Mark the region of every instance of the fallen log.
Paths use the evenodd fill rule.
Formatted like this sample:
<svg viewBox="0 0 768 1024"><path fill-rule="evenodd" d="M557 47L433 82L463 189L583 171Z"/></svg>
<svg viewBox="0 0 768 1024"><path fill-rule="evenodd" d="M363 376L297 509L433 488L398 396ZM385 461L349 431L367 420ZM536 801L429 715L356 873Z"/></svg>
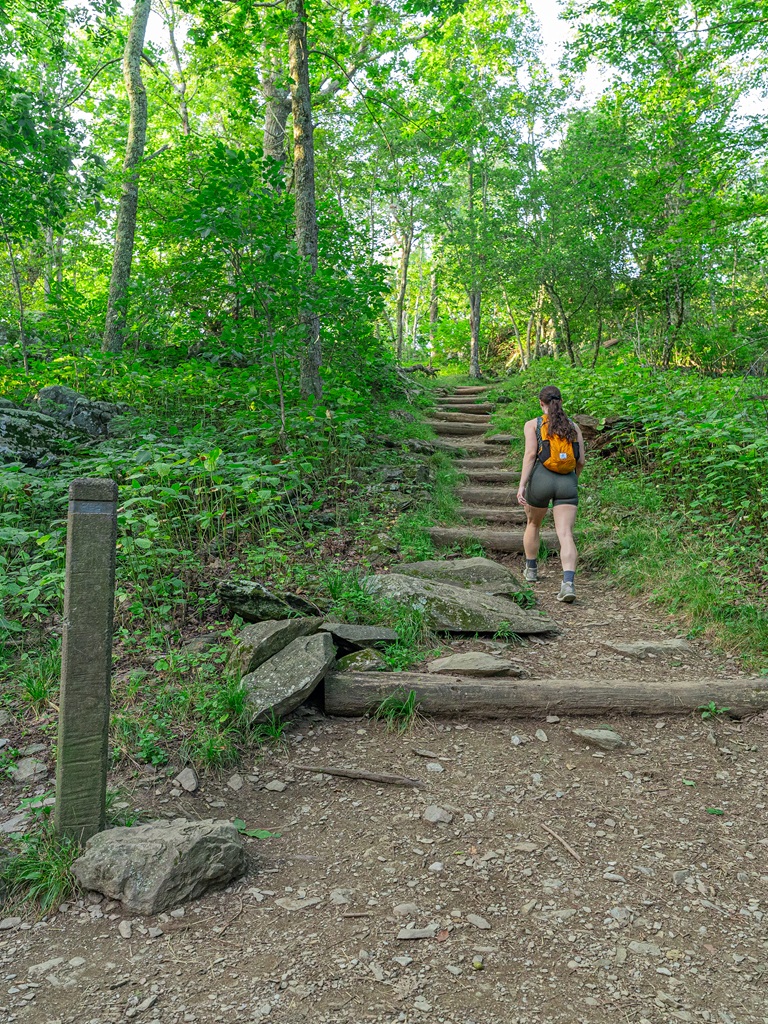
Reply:
<svg viewBox="0 0 768 1024"><path fill-rule="evenodd" d="M408 373L421 372L431 377L435 377L438 371L433 367L422 364L414 364L410 366L404 366L398 367L398 370L403 373Z"/></svg>
<svg viewBox="0 0 768 1024"><path fill-rule="evenodd" d="M768 710L768 681L757 678L685 680L616 680L554 679L525 680L498 678L483 680L403 672L399 673L330 673L325 677L325 714L346 717L358 717L369 713L396 690L414 690L421 714L478 719L540 717L550 714L579 716L688 714L713 701L728 709L731 717L740 718Z"/></svg>

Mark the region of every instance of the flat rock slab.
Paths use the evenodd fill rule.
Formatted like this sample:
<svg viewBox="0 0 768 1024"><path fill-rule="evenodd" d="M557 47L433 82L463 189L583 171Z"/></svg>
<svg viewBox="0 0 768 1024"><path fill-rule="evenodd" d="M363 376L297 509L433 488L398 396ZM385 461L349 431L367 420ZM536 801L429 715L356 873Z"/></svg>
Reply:
<svg viewBox="0 0 768 1024"><path fill-rule="evenodd" d="M603 750L612 750L627 746L621 735L610 729L589 729L575 728L570 731L573 735L583 740L590 745L595 746Z"/></svg>
<svg viewBox="0 0 768 1024"><path fill-rule="evenodd" d="M339 659L336 667L339 671L354 672L380 671L387 670L389 666L375 649L369 647L351 653Z"/></svg>
<svg viewBox="0 0 768 1024"><path fill-rule="evenodd" d="M378 644L390 644L395 642L399 639L396 631L388 627L326 622L320 626L321 631L326 631L339 641L351 646L362 648Z"/></svg>
<svg viewBox="0 0 768 1024"><path fill-rule="evenodd" d="M453 655L438 659L430 663L427 667L430 673L448 674L458 676L468 676L491 677L498 676L519 677L523 674L520 667L510 662L482 652L468 652Z"/></svg>
<svg viewBox="0 0 768 1024"><path fill-rule="evenodd" d="M399 574L368 577L365 584L370 593L404 607L422 610L426 627L434 630L461 633L495 633L502 629L523 635L559 631L554 622L539 612L524 610L511 600L471 589L460 588L451 584Z"/></svg>
<svg viewBox="0 0 768 1024"><path fill-rule="evenodd" d="M299 596L286 592L270 591L260 583L253 581L224 581L219 587L219 597L229 610L247 622L260 622L266 620L277 620L297 616L318 616L322 613L313 603Z"/></svg>
<svg viewBox="0 0 768 1024"><path fill-rule="evenodd" d="M659 656L689 653L692 649L690 644L682 639L667 639L663 640L642 640L628 643L602 642L603 647L624 656L642 659L649 655L655 655Z"/></svg>
<svg viewBox="0 0 768 1024"><path fill-rule="evenodd" d="M230 822L207 820L193 822L182 819L171 821L156 821L132 827L113 828L99 833L88 840L84 854L73 862L72 872L83 887L122 902L125 908L135 913L153 915L169 910L200 896L210 888L224 885L243 874L246 866L246 858L241 837Z"/></svg>
<svg viewBox="0 0 768 1024"><path fill-rule="evenodd" d="M242 681L248 692L249 705L255 721L265 721L271 711L278 716L287 715L307 699L326 674L335 657L333 641L328 633L318 633L311 636L299 637L254 671L243 677Z"/></svg>
<svg viewBox="0 0 768 1024"><path fill-rule="evenodd" d="M398 574L446 582L464 584L495 583L513 584L522 589L514 574L505 566L491 559L482 557L459 559L435 559L397 565L395 568Z"/></svg>
<svg viewBox="0 0 768 1024"><path fill-rule="evenodd" d="M230 660L230 665L238 669L241 676L252 672L282 650L295 639L317 632L323 621L321 617L302 617L289 619L267 620L246 626L237 637Z"/></svg>
<svg viewBox="0 0 768 1024"><path fill-rule="evenodd" d="M12 781L20 785L30 783L41 780L47 776L48 770L45 763L31 756L27 756L22 758L9 768L8 772Z"/></svg>

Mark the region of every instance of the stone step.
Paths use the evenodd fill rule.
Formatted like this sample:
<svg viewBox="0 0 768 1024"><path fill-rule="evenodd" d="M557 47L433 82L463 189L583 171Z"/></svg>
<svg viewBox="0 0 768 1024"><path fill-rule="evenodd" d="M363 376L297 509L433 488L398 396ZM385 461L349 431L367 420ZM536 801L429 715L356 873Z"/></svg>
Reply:
<svg viewBox="0 0 768 1024"><path fill-rule="evenodd" d="M470 482L474 484L493 483L500 483L507 484L518 483L520 479L520 472L509 470L485 469L471 469L463 471Z"/></svg>
<svg viewBox="0 0 768 1024"><path fill-rule="evenodd" d="M495 506L519 507L517 501L517 488L470 486L461 486L456 489L456 494L464 504L472 504L480 507Z"/></svg>
<svg viewBox="0 0 768 1024"><path fill-rule="evenodd" d="M464 423L460 423L437 421L427 421L427 425L433 429L436 434L443 436L479 436L484 434L487 428L487 424Z"/></svg>
<svg viewBox="0 0 768 1024"><path fill-rule="evenodd" d="M500 453L496 455L482 458L463 458L457 459L455 465L457 469L463 472L467 472L477 469L493 469L506 470L509 468L502 454Z"/></svg>
<svg viewBox="0 0 768 1024"><path fill-rule="evenodd" d="M483 424L487 429L490 425L490 418L487 414L472 415L462 412L456 412L440 409L436 409L433 414L434 417L443 421L460 423Z"/></svg>
<svg viewBox="0 0 768 1024"><path fill-rule="evenodd" d="M495 406L491 404L479 404L471 402L458 402L454 401L448 402L437 402L437 406L441 411L465 413L472 415L488 415L494 411Z"/></svg>
<svg viewBox="0 0 768 1024"><path fill-rule="evenodd" d="M467 527L435 527L428 530L429 535L437 546L450 546L474 541L490 551L523 552L523 530L496 530L469 526ZM542 531L540 537L545 546L553 550L558 550L559 546L557 535L554 531Z"/></svg>
<svg viewBox="0 0 768 1024"><path fill-rule="evenodd" d="M462 505L456 510L459 516L466 521L485 521L491 523L506 523L517 525L526 524L526 514L524 508L520 506L514 507L485 507L470 505Z"/></svg>

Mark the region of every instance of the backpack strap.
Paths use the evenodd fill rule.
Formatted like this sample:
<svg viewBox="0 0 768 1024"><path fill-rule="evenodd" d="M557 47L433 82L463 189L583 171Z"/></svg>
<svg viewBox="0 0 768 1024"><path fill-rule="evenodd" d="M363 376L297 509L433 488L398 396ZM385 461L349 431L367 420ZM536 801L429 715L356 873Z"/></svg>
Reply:
<svg viewBox="0 0 768 1024"><path fill-rule="evenodd" d="M543 416L538 416L536 423L537 449L537 460L543 464L550 456L550 448L549 441L545 442L542 437Z"/></svg>

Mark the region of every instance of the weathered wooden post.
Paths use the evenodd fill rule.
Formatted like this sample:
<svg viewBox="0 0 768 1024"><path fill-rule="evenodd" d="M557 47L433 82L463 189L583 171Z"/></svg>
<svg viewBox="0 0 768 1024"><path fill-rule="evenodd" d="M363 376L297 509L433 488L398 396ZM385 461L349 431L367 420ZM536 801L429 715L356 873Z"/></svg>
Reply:
<svg viewBox="0 0 768 1024"><path fill-rule="evenodd" d="M54 822L57 836L82 842L104 828L108 750L117 506L117 484L111 480L81 478L70 483L69 498L61 683Z"/></svg>

